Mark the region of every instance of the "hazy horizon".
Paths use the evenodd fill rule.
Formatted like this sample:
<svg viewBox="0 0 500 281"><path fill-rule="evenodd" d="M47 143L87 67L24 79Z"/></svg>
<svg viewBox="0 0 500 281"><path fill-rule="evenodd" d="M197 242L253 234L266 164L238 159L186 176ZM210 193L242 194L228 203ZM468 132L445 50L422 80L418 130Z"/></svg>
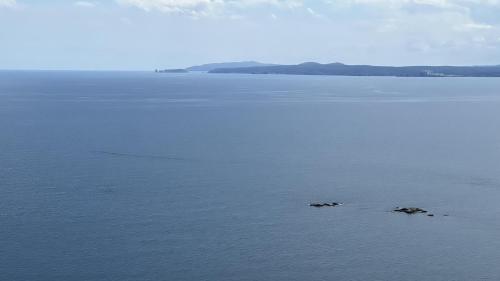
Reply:
<svg viewBox="0 0 500 281"><path fill-rule="evenodd" d="M500 11L500 1L492 0L339 0L335 1L281 0L136 0L78 1L49 0L45 1L23 0L0 0L0 70L149 70L157 68L181 68L208 63L242 61L255 61L280 64L295 64L306 62L385 65L500 65L500 21L497 16Z"/></svg>

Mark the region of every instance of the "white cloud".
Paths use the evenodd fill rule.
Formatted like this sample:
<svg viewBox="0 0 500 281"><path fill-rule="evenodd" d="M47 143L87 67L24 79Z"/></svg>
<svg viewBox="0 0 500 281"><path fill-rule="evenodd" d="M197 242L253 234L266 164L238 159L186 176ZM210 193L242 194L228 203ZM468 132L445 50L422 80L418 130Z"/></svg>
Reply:
<svg viewBox="0 0 500 281"><path fill-rule="evenodd" d="M476 23L474 22L471 22L463 24L462 29L463 30L488 30L493 28L493 26L492 25Z"/></svg>
<svg viewBox="0 0 500 281"><path fill-rule="evenodd" d="M313 9L309 7L307 7L306 10L310 15L317 18L321 18L322 19L323 17L324 16L318 13Z"/></svg>
<svg viewBox="0 0 500 281"><path fill-rule="evenodd" d="M16 4L16 0L0 0L0 7L6 7L11 8L15 7L17 3Z"/></svg>
<svg viewBox="0 0 500 281"><path fill-rule="evenodd" d="M224 1L220 0L117 0L115 1L122 5L135 7L149 12L155 10L166 13L170 13L187 14L196 17L202 16L206 16L219 13Z"/></svg>
<svg viewBox="0 0 500 281"><path fill-rule="evenodd" d="M385 44L389 47L402 46L412 52L420 52L431 53L440 50L467 48L472 45L473 47L499 45L497 40L500 34L500 22L487 21L481 14L491 15L493 9L500 11L500 0L167 0L115 0L118 4L139 8L146 11L159 11L171 14L184 14L195 18L204 17L222 17L230 19L238 19L247 18L261 14L265 18L273 20L279 19L285 21L291 17L300 21L308 21L306 17L326 20L324 24L332 27L337 26L363 30L373 38L373 45ZM283 11L300 11L285 13Z"/></svg>
<svg viewBox="0 0 500 281"><path fill-rule="evenodd" d="M270 5L287 8L297 8L303 6L303 1L301 0L224 0L223 2L233 5L247 6L260 5Z"/></svg>
<svg viewBox="0 0 500 281"><path fill-rule="evenodd" d="M255 6L267 5L282 8L294 9L302 6L303 2L302 0L116 0L117 3L127 6L133 6L148 11L156 10L167 13L171 13L188 14L198 16L221 14L229 10L240 10Z"/></svg>
<svg viewBox="0 0 500 281"><path fill-rule="evenodd" d="M464 11L468 11L473 7L500 6L500 0L327 0L325 1L331 4L340 3L355 5L368 5L384 7L389 8L404 8L421 6L425 6L444 9L456 9Z"/></svg>
<svg viewBox="0 0 500 281"><path fill-rule="evenodd" d="M500 33L500 22L491 20L490 14L500 8L500 0L324 0L335 10L340 8L350 16L348 21L350 25L356 24L368 32L372 31L378 43L373 45L386 44L388 48L397 48L394 46L403 46L408 52L415 53L435 54L437 58L441 53L449 53L460 50L484 50L500 47L497 40Z"/></svg>
<svg viewBox="0 0 500 281"><path fill-rule="evenodd" d="M430 7L444 9L459 9L463 8L460 2L467 1L482 1L480 0L342 0L338 1L328 1L331 3L341 2L345 3L349 5L369 5L373 7L377 7L389 9L397 9L417 7Z"/></svg>
<svg viewBox="0 0 500 281"><path fill-rule="evenodd" d="M93 8L97 5L95 3L86 1L78 1L73 4L78 7L89 8Z"/></svg>

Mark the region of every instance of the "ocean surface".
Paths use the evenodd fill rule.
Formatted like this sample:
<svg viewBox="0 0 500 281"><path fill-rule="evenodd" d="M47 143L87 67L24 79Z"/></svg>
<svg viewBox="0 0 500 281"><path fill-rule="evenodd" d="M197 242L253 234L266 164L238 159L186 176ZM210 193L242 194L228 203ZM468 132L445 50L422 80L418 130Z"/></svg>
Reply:
<svg viewBox="0 0 500 281"><path fill-rule="evenodd" d="M500 280L500 78L404 78L189 74L160 74L141 72L4 72L0 73L0 281L278 281L334 280L355 281L457 281ZM398 214L390 211L397 206L424 208L436 216ZM333 208L312 208L308 203L334 201L345 205Z"/></svg>

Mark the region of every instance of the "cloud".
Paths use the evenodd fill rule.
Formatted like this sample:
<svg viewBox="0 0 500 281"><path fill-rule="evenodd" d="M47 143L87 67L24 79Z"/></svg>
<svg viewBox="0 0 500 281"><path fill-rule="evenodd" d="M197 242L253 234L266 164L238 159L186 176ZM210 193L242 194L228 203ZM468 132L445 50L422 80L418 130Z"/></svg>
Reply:
<svg viewBox="0 0 500 281"><path fill-rule="evenodd" d="M97 5L95 3L86 1L78 1L73 4L78 7L89 8L93 8Z"/></svg>
<svg viewBox="0 0 500 281"><path fill-rule="evenodd" d="M115 0L120 4L125 6L129 6L138 8L148 12L153 11L159 11L164 13L177 14L185 14L190 15L196 17L212 15L219 14L224 3L224 1L220 0Z"/></svg>
<svg viewBox="0 0 500 281"><path fill-rule="evenodd" d="M482 1L480 0L338 0L336 1L327 1L331 4L342 3L345 5L358 6L363 6L371 8L377 8L389 10L401 9L410 10L416 12L430 12L430 9L461 9L465 8L460 4L464 1Z"/></svg>
<svg viewBox="0 0 500 281"><path fill-rule="evenodd" d="M433 52L441 50L465 48L469 46L480 47L500 46L498 39L500 35L500 21L494 15L500 13L500 0L317 0L114 0L119 4L137 8L147 11L158 11L168 14L176 14L187 15L194 18L207 17L233 19L246 19L258 17L270 20L279 20L283 22L302 21L317 25L321 22L306 18L322 19L321 23L331 27L337 26L352 27L352 30L363 30L371 36L374 45L385 44L389 47L402 46L413 52Z"/></svg>
<svg viewBox="0 0 500 281"><path fill-rule="evenodd" d="M322 19L323 17L324 19L323 15L322 15L318 13L313 9L309 7L307 7L306 10L311 16Z"/></svg>
<svg viewBox="0 0 500 281"><path fill-rule="evenodd" d="M472 22L468 23L463 24L463 30L488 30L493 28L493 26L492 25L476 23Z"/></svg>
<svg viewBox="0 0 500 281"><path fill-rule="evenodd" d="M146 11L157 10L164 12L179 12L179 13L205 9L209 6L214 5L220 4L221 1L201 0L117 0L118 3L123 5L134 6L138 8L142 9Z"/></svg>
<svg viewBox="0 0 500 281"><path fill-rule="evenodd" d="M259 5L270 5L278 7L287 8L295 8L302 7L303 5L303 1L299 0L225 0L224 2L228 4L235 5L239 5L245 7Z"/></svg>
<svg viewBox="0 0 500 281"><path fill-rule="evenodd" d="M16 4L16 0L0 0L0 8L3 7L11 8L15 7L17 3Z"/></svg>
<svg viewBox="0 0 500 281"><path fill-rule="evenodd" d="M460 53L466 50L475 50L480 52L484 50L500 49L498 40L500 32L500 20L496 20L492 15L500 13L500 0L329 0L324 1L330 8L330 14L321 9L323 14L327 15L335 21L334 16L344 16L342 24L353 26L372 34L372 44L379 49L381 45L388 49L405 49L412 54L421 53L428 57L434 56L438 59L445 54Z"/></svg>
<svg viewBox="0 0 500 281"><path fill-rule="evenodd" d="M282 8L294 9L302 6L303 0L116 0L117 3L126 6L132 6L147 11L151 11L155 10L166 13L186 14L200 16L223 14L226 12L234 10L242 10L247 8L267 5Z"/></svg>
<svg viewBox="0 0 500 281"><path fill-rule="evenodd" d="M377 6L382 7L393 9L401 8L430 7L441 9L450 10L455 10L468 11L473 8L489 7L494 6L500 6L500 0L329 0L324 1L331 4L340 3L351 5L369 5L373 7Z"/></svg>
<svg viewBox="0 0 500 281"><path fill-rule="evenodd" d="M341 4L350 8L350 12L356 16L356 9L366 11L362 15L366 21L371 21L375 23L379 21L383 23L382 30L394 30L394 27L409 25L415 28L432 25L433 28L441 28L444 26L462 30L486 30L494 28L480 15L490 12L496 8L500 8L500 0L333 0L329 1L324 1L332 6Z"/></svg>

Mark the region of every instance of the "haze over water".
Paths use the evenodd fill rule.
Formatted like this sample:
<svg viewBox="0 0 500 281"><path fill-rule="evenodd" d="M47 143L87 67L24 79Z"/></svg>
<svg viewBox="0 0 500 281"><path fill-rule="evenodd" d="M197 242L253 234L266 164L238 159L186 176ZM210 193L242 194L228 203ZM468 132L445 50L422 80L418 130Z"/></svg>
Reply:
<svg viewBox="0 0 500 281"><path fill-rule="evenodd" d="M0 73L0 280L33 281L174 280L178 281L287 280L374 280L441 281L500 280L500 203L500 78L409 78L180 74L161 74L134 72L4 72ZM390 211L397 206L422 207L436 216L396 214ZM308 203L317 202L344 202L343 207L312 209Z"/></svg>

